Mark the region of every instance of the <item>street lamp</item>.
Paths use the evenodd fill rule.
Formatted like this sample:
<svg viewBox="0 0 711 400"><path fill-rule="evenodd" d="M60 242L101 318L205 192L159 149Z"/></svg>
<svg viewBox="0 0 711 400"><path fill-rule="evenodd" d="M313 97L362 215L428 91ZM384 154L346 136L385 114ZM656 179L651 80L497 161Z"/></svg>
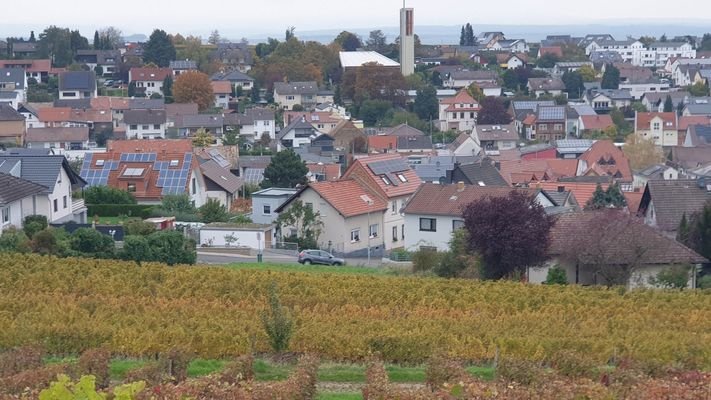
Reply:
<svg viewBox="0 0 711 400"><path fill-rule="evenodd" d="M368 229L367 233L368 237L367 244L367 260L368 266L370 266L371 258L371 245L370 218L370 214L371 208L373 201L369 196L365 195L361 195L360 198L366 203L368 208L367 211L367 221Z"/></svg>

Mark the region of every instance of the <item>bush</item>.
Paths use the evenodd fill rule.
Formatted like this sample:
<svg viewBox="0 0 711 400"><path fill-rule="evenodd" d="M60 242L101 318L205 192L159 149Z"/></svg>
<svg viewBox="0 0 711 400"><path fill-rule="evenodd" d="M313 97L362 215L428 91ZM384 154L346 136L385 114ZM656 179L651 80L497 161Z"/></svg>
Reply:
<svg viewBox="0 0 711 400"><path fill-rule="evenodd" d="M160 355L159 360L159 364L162 370L175 382L183 382L188 378L187 371L190 361L194 358L193 355L174 348L169 351Z"/></svg>
<svg viewBox="0 0 711 400"><path fill-rule="evenodd" d="M543 381L544 370L539 364L534 362L525 360L508 357L503 357L498 363L496 370L496 374L498 378L519 383L525 385L532 385Z"/></svg>
<svg viewBox="0 0 711 400"><path fill-rule="evenodd" d="M220 375L220 381L226 383L234 385L242 381L254 380L254 367L253 369L254 358L251 353L240 357L225 366Z"/></svg>
<svg viewBox="0 0 711 400"><path fill-rule="evenodd" d="M148 236L156 231L154 224L140 220L132 220L125 223L124 226L125 236Z"/></svg>
<svg viewBox="0 0 711 400"><path fill-rule="evenodd" d="M706 275L698 279L697 286L700 289L711 289L711 275Z"/></svg>
<svg viewBox="0 0 711 400"><path fill-rule="evenodd" d="M142 262L153 261L154 259L153 253L147 238L144 236L132 235L125 237L123 247L120 253L120 258L129 261L135 261L140 264Z"/></svg>
<svg viewBox="0 0 711 400"><path fill-rule="evenodd" d="M92 216L114 217L125 216L142 218L146 218L150 217L154 207L150 205L128 204L95 204L87 203L87 215Z"/></svg>
<svg viewBox="0 0 711 400"><path fill-rule="evenodd" d="M207 202L199 208L199 213L203 222L207 224L215 222L225 222L229 221L230 216L225 206L224 206L216 199L212 198L208 198Z"/></svg>
<svg viewBox="0 0 711 400"><path fill-rule="evenodd" d="M413 253L412 257L413 269L414 272L424 272L433 270L440 262L442 254L433 249L421 249Z"/></svg>
<svg viewBox="0 0 711 400"><path fill-rule="evenodd" d="M125 376L123 383L143 381L149 386L157 386L163 383L171 380L171 376L167 374L159 363L153 362L142 367L128 371Z"/></svg>
<svg viewBox="0 0 711 400"><path fill-rule="evenodd" d="M159 231L152 234L147 237L149 246L152 254L152 260L162 262L169 265L182 264L195 264L197 258L196 247L195 243L192 239L188 239L183 236L181 232L175 231Z"/></svg>
<svg viewBox="0 0 711 400"><path fill-rule="evenodd" d="M568 284L566 270L557 265L552 267L548 270L546 279L544 283L550 285L555 284L560 285L564 285Z"/></svg>
<svg viewBox="0 0 711 400"><path fill-rule="evenodd" d="M666 268L657 274L658 275L649 278L649 284L658 287L672 289L683 289L688 286L689 274L691 267L687 265L677 265Z"/></svg>
<svg viewBox="0 0 711 400"><path fill-rule="evenodd" d="M575 351L561 349L555 355L551 357L549 361L552 367L559 373L567 377L576 378L586 377L593 378L594 373L598 365L582 354Z"/></svg>
<svg viewBox="0 0 711 400"><path fill-rule="evenodd" d="M268 308L262 311L261 318L264 329L269 338L269 342L273 350L279 353L287 350L294 329L291 313L287 308L282 306L279 298L277 284L273 281L269 288L268 297Z"/></svg>
<svg viewBox="0 0 711 400"><path fill-rule="evenodd" d="M46 388L60 374L66 373L66 367L63 365L51 365L23 371L17 374L0 379L0 394L18 395Z"/></svg>
<svg viewBox="0 0 711 400"><path fill-rule="evenodd" d="M70 243L71 249L77 252L97 257L98 258L113 258L115 247L114 241L111 237L91 228L80 228L73 232Z"/></svg>
<svg viewBox="0 0 711 400"><path fill-rule="evenodd" d="M83 197L86 204L99 205L134 205L138 203L131 193L116 188L105 186L93 186L83 191Z"/></svg>
<svg viewBox="0 0 711 400"><path fill-rule="evenodd" d="M111 354L108 350L100 349L92 349L84 352L79 359L76 366L76 376L91 375L96 378L96 384L101 388L105 388L109 386L110 382L110 368Z"/></svg>
<svg viewBox="0 0 711 400"><path fill-rule="evenodd" d="M461 364L445 357L441 355L436 355L432 357L427 365L426 372L426 382L428 387L432 390L436 390L443 387L447 383L452 383L465 381L471 378Z"/></svg>
<svg viewBox="0 0 711 400"><path fill-rule="evenodd" d="M46 229L36 233L32 238L31 245L32 251L39 254L44 255L54 255L58 254L60 248L57 239L51 229Z"/></svg>
<svg viewBox="0 0 711 400"><path fill-rule="evenodd" d="M11 252L26 253L31 251L30 241L23 231L11 226L3 231L0 237L0 252Z"/></svg>
<svg viewBox="0 0 711 400"><path fill-rule="evenodd" d="M46 216L42 215L31 215L24 218L23 229L28 238L33 237L35 233L45 229L48 227L48 221Z"/></svg>
<svg viewBox="0 0 711 400"><path fill-rule="evenodd" d="M167 195L163 197L160 208L164 210L169 212L180 213L195 213L196 210L187 194L180 195Z"/></svg>
<svg viewBox="0 0 711 400"><path fill-rule="evenodd" d="M4 377L14 375L26 370L38 368L43 365L42 360L44 352L40 347L34 346L25 346L12 349L6 352L0 353L0 377Z"/></svg>

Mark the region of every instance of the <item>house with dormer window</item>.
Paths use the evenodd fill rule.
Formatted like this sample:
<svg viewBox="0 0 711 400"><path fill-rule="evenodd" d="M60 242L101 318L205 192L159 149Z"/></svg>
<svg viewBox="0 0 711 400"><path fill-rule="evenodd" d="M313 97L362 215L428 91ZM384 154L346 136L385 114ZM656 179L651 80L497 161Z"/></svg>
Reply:
<svg viewBox="0 0 711 400"><path fill-rule="evenodd" d="M162 90L164 80L168 77L173 77L173 70L169 68L131 68L129 72L129 83L135 83L137 91L144 92L146 97L150 97L152 94L157 93L163 96L164 94Z"/></svg>
<svg viewBox="0 0 711 400"><path fill-rule="evenodd" d="M663 113L657 112L637 112L635 115L635 134L639 137L647 140L651 140L658 146L676 146L680 145L679 141L678 124L678 115L674 112Z"/></svg>

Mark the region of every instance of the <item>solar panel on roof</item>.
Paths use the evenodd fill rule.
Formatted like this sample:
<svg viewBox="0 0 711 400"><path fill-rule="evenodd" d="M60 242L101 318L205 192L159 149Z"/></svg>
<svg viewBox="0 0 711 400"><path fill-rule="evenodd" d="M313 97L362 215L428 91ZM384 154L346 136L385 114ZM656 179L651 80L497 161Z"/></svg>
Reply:
<svg viewBox="0 0 711 400"><path fill-rule="evenodd" d="M387 160L374 162L367 164L370 170L376 175L382 175L390 173L401 172L410 169L408 163L403 159L396 159L392 160Z"/></svg>

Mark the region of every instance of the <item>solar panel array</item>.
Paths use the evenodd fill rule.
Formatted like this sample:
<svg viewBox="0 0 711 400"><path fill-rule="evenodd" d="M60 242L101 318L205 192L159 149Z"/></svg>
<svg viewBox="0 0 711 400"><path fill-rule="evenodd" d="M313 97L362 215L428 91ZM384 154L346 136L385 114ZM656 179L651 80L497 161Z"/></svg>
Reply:
<svg viewBox="0 0 711 400"><path fill-rule="evenodd" d="M178 168L170 167L170 161L159 161L154 163L154 167L159 170L159 174L157 184L158 187L162 188L162 195L180 194L185 192L190 174L192 159L192 153L186 153L184 156L182 166Z"/></svg>
<svg viewBox="0 0 711 400"><path fill-rule="evenodd" d="M551 107L540 107L538 111L538 119L545 121L552 121L563 120L566 118L565 107L563 106L555 106Z"/></svg>
<svg viewBox="0 0 711 400"><path fill-rule="evenodd" d="M261 183L264 179L264 170L266 169L260 168L246 168L245 171L244 178L245 182L252 184L257 184Z"/></svg>
<svg viewBox="0 0 711 400"><path fill-rule="evenodd" d="M391 173L406 171L410 169L409 165L407 164L406 160L399 158L401 159L386 160L382 161L372 162L367 164L371 171L376 175L383 175Z"/></svg>
<svg viewBox="0 0 711 400"><path fill-rule="evenodd" d="M93 154L87 153L84 158L80 175L87 182L88 186L106 186L108 182L108 178L111 171L117 169L119 164L118 161L105 160L103 164L98 166L92 164L93 160Z"/></svg>
<svg viewBox="0 0 711 400"><path fill-rule="evenodd" d="M155 162L157 157L156 153L122 153L121 156L120 161L125 162Z"/></svg>

